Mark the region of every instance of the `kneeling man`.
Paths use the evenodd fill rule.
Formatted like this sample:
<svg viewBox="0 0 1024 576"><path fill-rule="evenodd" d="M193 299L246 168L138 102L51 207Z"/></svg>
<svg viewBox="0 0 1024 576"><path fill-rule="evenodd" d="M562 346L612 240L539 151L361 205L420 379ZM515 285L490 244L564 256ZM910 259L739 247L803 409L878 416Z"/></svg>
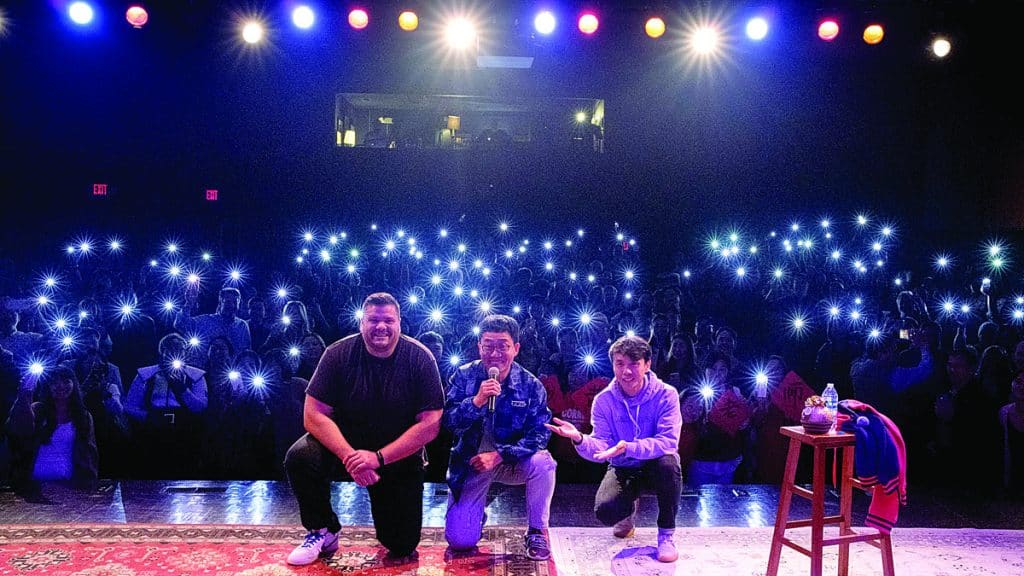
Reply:
<svg viewBox="0 0 1024 576"><path fill-rule="evenodd" d="M641 490L651 490L656 494L659 508L657 559L662 562L674 562L678 557L673 538L682 485L681 469L678 448L681 426L680 402L677 391L650 371L652 351L647 342L641 338L626 336L613 343L609 351L615 377L594 399L592 410L593 433L584 436L571 423L555 418L547 427L559 435L571 439L581 457L591 461L610 463L596 495L595 511L599 520L609 526L614 525L613 533L618 537L629 537L633 532L637 501Z"/></svg>
<svg viewBox="0 0 1024 576"><path fill-rule="evenodd" d="M491 314L480 323L479 360L461 366L453 375L447 392L443 420L454 439L448 471L449 494L445 533L449 546L456 551L473 549L481 537L484 523L487 492L492 482L507 484L526 484L528 531L525 537L526 553L531 560L543 561L551 557L547 537L550 506L554 490L556 463L546 448L551 433L545 428L551 418L544 386L535 376L513 361L519 350L520 329L514 317Z"/></svg>

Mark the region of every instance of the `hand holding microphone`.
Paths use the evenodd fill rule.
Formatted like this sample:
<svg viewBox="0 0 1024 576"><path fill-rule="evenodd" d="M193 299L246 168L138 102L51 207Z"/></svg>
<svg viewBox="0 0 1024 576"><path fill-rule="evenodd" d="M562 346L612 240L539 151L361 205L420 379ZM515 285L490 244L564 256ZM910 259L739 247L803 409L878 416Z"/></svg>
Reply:
<svg viewBox="0 0 1024 576"><path fill-rule="evenodd" d="M486 402L488 411L493 412L495 408L495 397L501 393L501 387L498 379L500 372L497 367L492 367L488 369L488 379L483 381L480 386L477 396L480 405Z"/></svg>

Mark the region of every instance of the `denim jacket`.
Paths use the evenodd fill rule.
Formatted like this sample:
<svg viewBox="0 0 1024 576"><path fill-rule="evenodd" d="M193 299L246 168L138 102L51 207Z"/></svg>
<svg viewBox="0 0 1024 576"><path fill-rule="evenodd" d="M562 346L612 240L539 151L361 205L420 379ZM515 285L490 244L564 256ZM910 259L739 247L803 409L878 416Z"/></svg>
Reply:
<svg viewBox="0 0 1024 576"><path fill-rule="evenodd" d="M511 463L530 456L546 447L551 433L543 424L550 422L551 414L547 406L546 390L539 379L514 362L495 402L493 433L495 446L503 461ZM486 418L491 417L486 405L478 408L471 402L481 383L488 378L483 364L479 360L461 366L453 375L447 390L443 424L452 432L454 439L447 477L449 488L457 498L467 476L472 469L468 462L479 452Z"/></svg>

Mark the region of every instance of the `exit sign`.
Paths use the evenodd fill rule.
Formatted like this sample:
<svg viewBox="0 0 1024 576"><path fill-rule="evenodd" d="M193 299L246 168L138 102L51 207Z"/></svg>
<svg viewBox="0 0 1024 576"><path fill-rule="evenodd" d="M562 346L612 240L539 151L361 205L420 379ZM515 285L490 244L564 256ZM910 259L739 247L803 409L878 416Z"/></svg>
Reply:
<svg viewBox="0 0 1024 576"><path fill-rule="evenodd" d="M205 192L205 196L207 201L217 201L219 196L219 191L216 189L207 189Z"/></svg>
<svg viewBox="0 0 1024 576"><path fill-rule="evenodd" d="M93 190L92 192L93 196L107 196L108 192L108 185L104 183L94 183L93 186Z"/></svg>

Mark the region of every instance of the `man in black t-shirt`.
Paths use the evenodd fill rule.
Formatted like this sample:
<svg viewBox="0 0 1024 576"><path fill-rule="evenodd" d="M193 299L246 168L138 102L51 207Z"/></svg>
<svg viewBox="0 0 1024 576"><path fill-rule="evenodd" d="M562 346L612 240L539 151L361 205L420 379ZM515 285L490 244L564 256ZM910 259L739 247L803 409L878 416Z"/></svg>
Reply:
<svg viewBox="0 0 1024 576"><path fill-rule="evenodd" d="M390 560L403 561L414 555L422 527L423 447L437 436L445 400L436 361L423 344L402 335L399 303L388 293L375 293L364 299L359 333L335 342L325 351L307 388L304 410L305 435L289 449L284 462L288 478L298 501L303 525L309 532L303 543L293 550L286 561L293 565L306 565L337 550L340 525L330 501L330 482L343 468L358 485L368 488L377 539L387 549Z"/></svg>

